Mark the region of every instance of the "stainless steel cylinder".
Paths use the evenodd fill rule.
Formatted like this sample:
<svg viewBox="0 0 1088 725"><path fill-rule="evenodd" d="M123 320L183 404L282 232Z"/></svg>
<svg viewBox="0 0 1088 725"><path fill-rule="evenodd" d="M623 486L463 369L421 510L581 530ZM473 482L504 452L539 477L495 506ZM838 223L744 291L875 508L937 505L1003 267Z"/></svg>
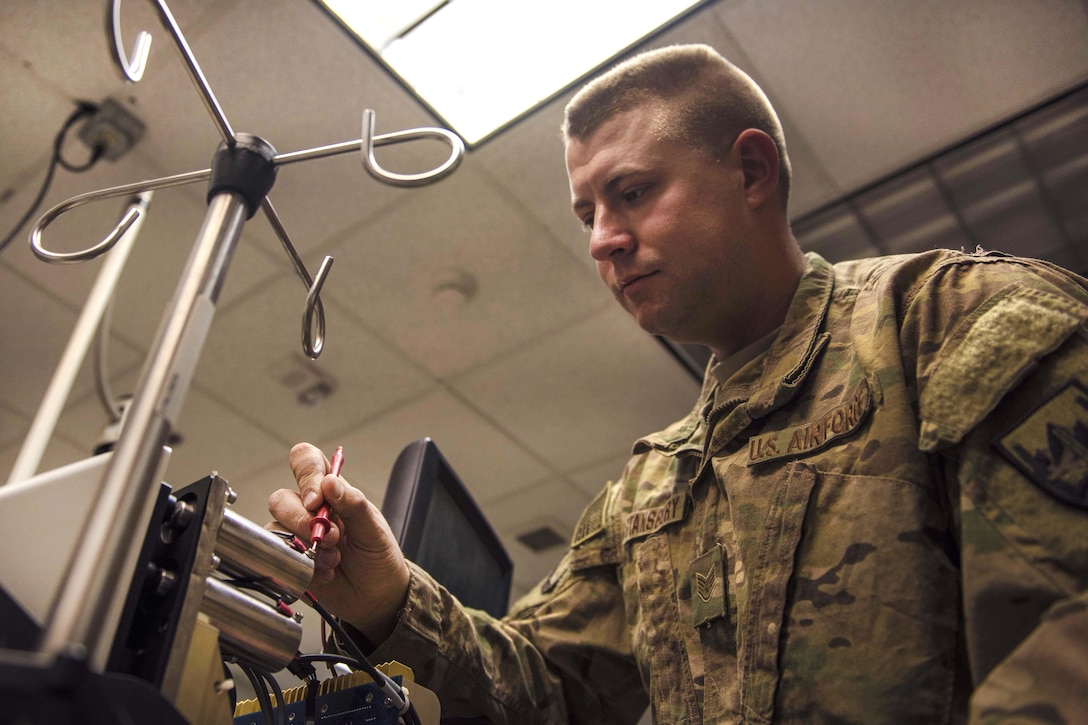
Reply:
<svg viewBox="0 0 1088 725"><path fill-rule="evenodd" d="M283 540L228 508L224 512L223 522L215 546L215 552L221 559L220 570L260 585L279 594L302 598L312 579L315 563L302 553L287 546Z"/></svg>
<svg viewBox="0 0 1088 725"><path fill-rule="evenodd" d="M225 653L236 656L239 661L269 672L278 671L290 663L299 648L302 636L302 626L292 618L285 616L257 599L214 578L208 578L201 611L219 631L220 643Z"/></svg>

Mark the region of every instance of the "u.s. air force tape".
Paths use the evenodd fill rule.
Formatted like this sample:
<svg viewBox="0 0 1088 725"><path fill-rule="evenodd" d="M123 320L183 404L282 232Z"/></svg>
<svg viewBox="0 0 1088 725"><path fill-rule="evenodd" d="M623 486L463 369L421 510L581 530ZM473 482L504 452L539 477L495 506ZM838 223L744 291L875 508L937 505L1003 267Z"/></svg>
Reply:
<svg viewBox="0 0 1088 725"><path fill-rule="evenodd" d="M868 382L863 379L852 394L844 401L830 408L820 416L800 425L755 436L749 440L749 466L780 458L802 456L823 448L833 441L853 433L861 424L871 409L872 401Z"/></svg>

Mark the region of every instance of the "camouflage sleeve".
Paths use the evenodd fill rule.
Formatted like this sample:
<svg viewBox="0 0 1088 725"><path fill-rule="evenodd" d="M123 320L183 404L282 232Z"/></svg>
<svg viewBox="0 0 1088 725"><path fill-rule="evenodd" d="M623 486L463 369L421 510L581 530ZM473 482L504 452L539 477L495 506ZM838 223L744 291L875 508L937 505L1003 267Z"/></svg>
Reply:
<svg viewBox="0 0 1088 725"><path fill-rule="evenodd" d="M632 657L623 602L615 568L606 563L611 557L598 557L597 565L571 568L572 556L569 552L554 572L512 607L509 615L501 620L463 606L421 569L413 565L407 606L401 612L393 635L376 649L371 658L375 663L395 659L412 667L416 680L438 693L444 717L485 717L495 724L568 723L635 723L647 705Z"/></svg>
<svg viewBox="0 0 1088 725"><path fill-rule="evenodd" d="M1088 390L1087 301L1081 281L1024 263L983 258L979 264L956 265L940 272L939 282L920 289L910 321L917 329L920 448L938 454L955 520L960 553L965 638L974 688L970 706L971 723L1079 723L1088 711Z"/></svg>

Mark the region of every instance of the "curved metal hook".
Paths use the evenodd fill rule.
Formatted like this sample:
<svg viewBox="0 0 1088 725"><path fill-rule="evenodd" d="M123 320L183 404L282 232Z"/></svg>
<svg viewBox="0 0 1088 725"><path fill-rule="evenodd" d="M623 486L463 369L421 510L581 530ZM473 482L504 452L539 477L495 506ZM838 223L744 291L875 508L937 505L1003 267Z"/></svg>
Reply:
<svg viewBox="0 0 1088 725"><path fill-rule="evenodd" d="M364 109L362 119L362 134L360 150L364 167L371 176L384 183L395 186L408 187L422 186L439 180L452 173L459 165L463 157L464 144L461 138L449 130L435 127L419 128L385 134L381 136L382 146L425 138L432 138L445 142L450 148L450 155L447 160L432 170L415 174L401 174L385 170L377 161L374 154L375 142L374 130L375 126L375 112L370 109Z"/></svg>
<svg viewBox="0 0 1088 725"><path fill-rule="evenodd" d="M324 309L319 294L334 258L327 256L319 268L316 278L312 279L273 206L267 195L262 201L262 210L292 263L297 275L308 288L308 293L303 318L302 343L305 354L312 359L316 359L320 356L324 343L325 321ZM313 316L316 311L318 328L316 339L313 334Z"/></svg>
<svg viewBox="0 0 1088 725"><path fill-rule="evenodd" d="M137 36L131 59L127 59L122 39L120 9L121 0L112 0L107 18L107 32L114 50L113 59L127 82L136 83L140 81L145 70L153 37L148 32L141 30Z"/></svg>
<svg viewBox="0 0 1088 725"><path fill-rule="evenodd" d="M322 303L319 294L335 259L327 255L322 262L307 295L305 311L303 317L303 328L302 332L304 352L312 359L317 359L323 349L325 330L325 317ZM312 337L313 325L313 318L316 310L317 316L318 329L316 337Z"/></svg>
<svg viewBox="0 0 1088 725"><path fill-rule="evenodd" d="M134 203L111 232L101 241L90 247L76 252L66 253L53 252L44 248L41 239L44 229L61 215L79 206L98 200L185 184L209 178L211 169L197 171L80 194L56 205L40 217L32 228L30 235L30 243L33 253L41 260L52 263L67 264L85 261L95 258L112 248L124 233L136 220L142 209L146 209L146 203L142 205Z"/></svg>

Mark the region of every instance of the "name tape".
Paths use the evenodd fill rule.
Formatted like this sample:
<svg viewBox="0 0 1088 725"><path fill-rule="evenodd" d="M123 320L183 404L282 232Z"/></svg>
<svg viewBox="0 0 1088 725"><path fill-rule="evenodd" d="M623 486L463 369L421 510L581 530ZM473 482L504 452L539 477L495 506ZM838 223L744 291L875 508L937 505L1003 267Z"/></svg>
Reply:
<svg viewBox="0 0 1088 725"><path fill-rule="evenodd" d="M822 448L835 440L853 433L860 425L870 410L872 402L868 381L863 380L848 400L832 408L816 419L797 426L756 436L749 440L749 466L780 458L801 456Z"/></svg>

